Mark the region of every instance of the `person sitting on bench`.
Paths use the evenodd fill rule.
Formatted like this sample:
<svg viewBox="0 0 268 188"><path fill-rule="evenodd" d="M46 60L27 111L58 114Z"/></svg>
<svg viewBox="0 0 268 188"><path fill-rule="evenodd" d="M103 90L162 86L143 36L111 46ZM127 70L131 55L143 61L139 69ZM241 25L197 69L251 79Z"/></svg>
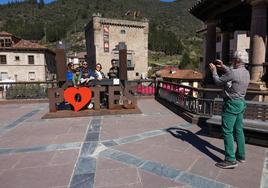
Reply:
<svg viewBox="0 0 268 188"><path fill-rule="evenodd" d="M118 67L115 59L112 59L111 62L112 66L109 71L109 74L108 72L109 79L112 79L119 78L119 67Z"/></svg>
<svg viewBox="0 0 268 188"><path fill-rule="evenodd" d="M102 66L99 62L97 65L96 63L95 75L95 77L97 80L101 80L106 78L104 74L101 70L102 70Z"/></svg>
<svg viewBox="0 0 268 188"><path fill-rule="evenodd" d="M84 62L82 67L81 68L81 77L80 82L83 86L84 85L88 84L89 81L95 79L93 71L89 68L88 69L88 65L87 62Z"/></svg>
<svg viewBox="0 0 268 188"><path fill-rule="evenodd" d="M74 74L73 75L72 81L75 88L76 87L80 85L81 73L79 69L76 69Z"/></svg>
<svg viewBox="0 0 268 188"><path fill-rule="evenodd" d="M99 81L100 81L107 78L105 76L104 73L100 70L102 70L102 67L100 63L96 64L95 74L95 78ZM105 95L105 92L101 92L100 95L101 105L100 103L101 107L102 108L108 107L107 106L107 99Z"/></svg>

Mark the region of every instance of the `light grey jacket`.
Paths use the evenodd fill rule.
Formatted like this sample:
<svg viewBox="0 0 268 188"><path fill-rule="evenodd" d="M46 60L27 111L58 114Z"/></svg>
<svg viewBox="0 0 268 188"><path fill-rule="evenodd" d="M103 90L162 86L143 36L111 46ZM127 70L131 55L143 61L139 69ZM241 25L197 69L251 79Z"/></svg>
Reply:
<svg viewBox="0 0 268 188"><path fill-rule="evenodd" d="M219 86L224 85L224 94L223 98L232 99L244 99L245 97L248 86L249 85L250 77L248 70L246 69L244 65L241 65L237 68L229 68L225 66L224 68L226 73L223 76L219 77L217 73L217 71L213 72L213 77L215 84Z"/></svg>

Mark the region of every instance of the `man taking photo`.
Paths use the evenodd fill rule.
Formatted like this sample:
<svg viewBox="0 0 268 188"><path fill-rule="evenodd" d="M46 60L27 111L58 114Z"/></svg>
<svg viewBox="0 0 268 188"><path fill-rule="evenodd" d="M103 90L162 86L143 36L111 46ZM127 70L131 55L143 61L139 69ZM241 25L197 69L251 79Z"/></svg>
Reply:
<svg viewBox="0 0 268 188"><path fill-rule="evenodd" d="M216 163L216 166L225 169L234 168L238 166L237 161L241 162L245 162L245 139L243 129L243 116L246 106L245 99L246 92L249 84L250 78L249 71L245 68L245 64L248 63L248 53L245 51L235 51L232 61L232 68L229 68L224 65L222 61L218 60L213 63L209 63L209 67L212 73L215 84L219 86L222 85L224 86L224 91L223 100L224 98L222 113L222 130L224 139L225 153L225 158L223 162ZM225 72L220 78L217 72L217 69L224 71ZM237 148L236 153L234 147L234 135L237 140Z"/></svg>

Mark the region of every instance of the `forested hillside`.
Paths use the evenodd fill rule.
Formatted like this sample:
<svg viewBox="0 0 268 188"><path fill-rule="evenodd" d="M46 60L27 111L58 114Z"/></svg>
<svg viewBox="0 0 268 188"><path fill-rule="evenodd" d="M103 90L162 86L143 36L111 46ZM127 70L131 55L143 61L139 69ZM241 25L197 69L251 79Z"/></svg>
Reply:
<svg viewBox="0 0 268 188"><path fill-rule="evenodd" d="M81 51L85 49L84 36L84 25L88 23L93 13L100 13L105 17L125 19L132 19L139 20L145 18L149 19L150 25L149 50L158 51L163 52L167 55L172 55L177 54L182 55L186 53L189 57L191 53L200 54L200 39L196 37L195 31L201 27L201 23L186 11L194 4L195 0L178 0L172 3L165 3L158 0L58 0L52 3L46 5L43 0L39 1L35 0L27 0L22 2L15 2L4 5L0 5L0 30L4 30L12 33L20 37L31 40L37 40L50 47L54 47L55 42L59 40L65 40L71 51Z"/></svg>

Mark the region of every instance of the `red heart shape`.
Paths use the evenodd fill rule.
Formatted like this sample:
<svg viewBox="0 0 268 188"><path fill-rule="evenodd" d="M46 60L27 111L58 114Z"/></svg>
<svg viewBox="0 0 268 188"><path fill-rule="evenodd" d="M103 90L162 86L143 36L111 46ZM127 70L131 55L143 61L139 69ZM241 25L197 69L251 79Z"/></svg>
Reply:
<svg viewBox="0 0 268 188"><path fill-rule="evenodd" d="M76 112L80 110L91 100L92 96L92 92L89 88L85 87L78 88L70 87L64 91L64 99L74 107L74 111L76 111ZM81 101L80 102L76 101L75 97L78 93L81 97Z"/></svg>

